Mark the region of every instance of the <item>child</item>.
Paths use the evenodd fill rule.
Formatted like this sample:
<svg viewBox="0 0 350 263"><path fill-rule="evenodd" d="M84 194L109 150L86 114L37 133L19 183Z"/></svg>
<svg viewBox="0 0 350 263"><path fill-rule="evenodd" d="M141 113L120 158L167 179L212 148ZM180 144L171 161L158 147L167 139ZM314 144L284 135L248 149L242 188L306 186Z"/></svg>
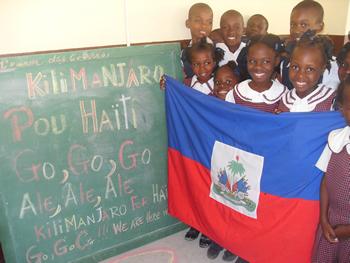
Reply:
<svg viewBox="0 0 350 263"><path fill-rule="evenodd" d="M233 89L233 88L239 81L239 77L235 73L236 69L236 65L232 60L225 65L220 67L215 71L214 76L214 96L215 96L220 99L225 100L225 98L228 92Z"/></svg>
<svg viewBox="0 0 350 263"><path fill-rule="evenodd" d="M213 14L212 10L208 4L202 3L196 3L190 7L188 14L188 18L185 23L186 27L190 30L191 36L191 40L188 47L190 47L194 44L199 42L203 38L207 38L207 43L213 43L208 37L212 29L213 18ZM183 64L184 73L186 78L191 77L195 74L192 71L190 64L187 57L187 49L185 48L181 54L181 60Z"/></svg>
<svg viewBox="0 0 350 263"><path fill-rule="evenodd" d="M338 106L346 121L347 125L346 127L332 131L328 137L328 143L323 152L316 165L321 170L325 173L321 183L320 198L320 224L316 235L312 258L312 262L318 263L339 262L349 262L350 258L350 223L349 219L350 211L350 176L349 172L350 154L349 138L350 134L350 78L346 78L340 85L337 91L337 98Z"/></svg>
<svg viewBox="0 0 350 263"><path fill-rule="evenodd" d="M200 42L194 45L188 49L187 53L189 62L191 66L194 76L190 78L187 78L184 80L184 84L207 95L213 95L214 84L213 75L215 69L217 65L217 60L220 60L221 56L220 55L212 44L206 42L204 37Z"/></svg>
<svg viewBox="0 0 350 263"><path fill-rule="evenodd" d="M267 34L268 26L268 21L263 15L259 14L255 14L249 18L247 22L246 33L246 37L249 39L254 36L259 35L265 35Z"/></svg>
<svg viewBox="0 0 350 263"><path fill-rule="evenodd" d="M268 34L264 36L253 36L247 46L247 68L251 78L242 82L235 86L233 90L228 93L226 97L226 101L244 105L267 112L274 112L278 106L279 101L282 96L288 89L275 79L274 80L275 70L279 63L279 53L281 50L281 42L278 36L272 34Z"/></svg>
<svg viewBox="0 0 350 263"><path fill-rule="evenodd" d="M248 42L251 37L258 35L266 35L267 33L268 26L268 22L266 18L262 15L260 14L255 14L248 19L246 31L246 36L245 36L241 39L246 43ZM239 72L241 82L242 81L250 78L249 74L247 70L247 50L245 46L241 51L237 59L237 63L239 67Z"/></svg>
<svg viewBox="0 0 350 263"><path fill-rule="evenodd" d="M335 96L335 90L322 84L319 84L319 80L323 74L331 58L329 51L330 48L326 39L319 36L309 38L305 36L298 42L292 53L289 70L289 77L294 89L289 91L281 99L278 111L300 112L323 111L328 111L333 109L333 103Z"/></svg>
<svg viewBox="0 0 350 263"><path fill-rule="evenodd" d="M340 81L344 81L346 78L350 76L350 42L349 42L345 44L340 51L337 57L338 69L338 74Z"/></svg>
<svg viewBox="0 0 350 263"><path fill-rule="evenodd" d="M318 2L309 0L305 0L298 3L292 10L290 18L290 35L289 39L285 42L285 49L287 56L281 63L281 71L282 83L288 87L289 89L293 88L291 83L289 79L289 57L298 41L302 38L301 37L309 31L309 34L317 35L323 30L324 26L323 18L324 16L324 11L322 6ZM330 67L326 69L319 81L329 87L336 89L339 84L338 71L338 67L335 61L331 61Z"/></svg>
<svg viewBox="0 0 350 263"><path fill-rule="evenodd" d="M318 34L323 30L324 24L323 19L324 15L324 11L322 6L316 1L306 0L307 1L302 1L297 4L292 10L290 18L290 41L298 41L305 32L310 29L314 31Z"/></svg>
<svg viewBox="0 0 350 263"><path fill-rule="evenodd" d="M215 48L212 44L206 42L206 38L202 38L200 41L194 44L187 49L188 60L194 73L193 77L187 78L184 80L184 84L196 90L208 95L213 95L214 87L213 73L217 66L217 62L223 57ZM185 237L186 240L193 240L197 238L199 234L199 231L192 227L191 227L186 234ZM199 243L199 247L205 248L209 246L211 242L209 238L202 234Z"/></svg>
<svg viewBox="0 0 350 263"><path fill-rule="evenodd" d="M228 10L221 16L220 25L220 30L224 43L217 43L216 46L224 51L224 56L223 60L219 64L219 66L225 65L230 61L237 63L237 58L240 52L245 45L241 40L244 30L244 23L242 15L238 11L234 10Z"/></svg>
<svg viewBox="0 0 350 263"><path fill-rule="evenodd" d="M229 61L228 63L220 67L215 71L214 76L214 96L224 101L228 92L233 89L233 88L239 81L238 75L234 73L236 69L236 65L233 61ZM207 252L207 256L211 259L215 259L223 248L216 243L212 241ZM238 257L229 251L225 250L223 257L223 261L232 261ZM241 262L240 258L237 262Z"/></svg>

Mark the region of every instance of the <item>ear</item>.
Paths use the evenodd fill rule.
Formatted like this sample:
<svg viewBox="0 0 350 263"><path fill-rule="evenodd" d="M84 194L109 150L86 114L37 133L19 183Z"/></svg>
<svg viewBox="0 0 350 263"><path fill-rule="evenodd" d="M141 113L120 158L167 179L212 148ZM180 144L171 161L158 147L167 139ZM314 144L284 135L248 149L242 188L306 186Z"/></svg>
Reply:
<svg viewBox="0 0 350 263"><path fill-rule="evenodd" d="M185 22L186 29L187 28L189 28L189 20L188 18Z"/></svg>
<svg viewBox="0 0 350 263"><path fill-rule="evenodd" d="M322 32L324 28L324 22L319 22L318 24L319 26L317 30L315 31L318 33Z"/></svg>

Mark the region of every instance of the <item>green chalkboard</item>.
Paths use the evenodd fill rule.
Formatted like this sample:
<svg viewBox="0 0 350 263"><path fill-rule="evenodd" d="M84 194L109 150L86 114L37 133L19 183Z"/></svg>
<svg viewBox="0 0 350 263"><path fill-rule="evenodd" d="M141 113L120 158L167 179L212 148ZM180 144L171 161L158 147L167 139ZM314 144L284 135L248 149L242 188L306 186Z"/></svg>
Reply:
<svg viewBox="0 0 350 263"><path fill-rule="evenodd" d="M167 145L163 93L159 88L159 78L164 73L181 78L179 46L174 44L121 48L106 48L8 57L0 58L0 206L0 238L7 262L33 262L96 262L183 229L184 225L167 215L167 176L166 167Z"/></svg>

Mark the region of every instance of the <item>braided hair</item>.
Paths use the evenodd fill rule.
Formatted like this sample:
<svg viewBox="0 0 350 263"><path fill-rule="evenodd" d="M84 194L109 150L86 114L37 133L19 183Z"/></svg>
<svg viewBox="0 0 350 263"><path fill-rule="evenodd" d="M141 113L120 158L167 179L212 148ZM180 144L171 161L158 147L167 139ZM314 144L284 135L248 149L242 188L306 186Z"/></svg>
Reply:
<svg viewBox="0 0 350 263"><path fill-rule="evenodd" d="M337 56L337 60L336 58L338 65L339 65L343 64L345 59L347 55L350 51L350 42L347 42L341 49Z"/></svg>
<svg viewBox="0 0 350 263"><path fill-rule="evenodd" d="M216 63L217 65L223 58L224 54L222 50L218 48L214 48L216 47L212 44L207 42L206 38L204 37L197 43L186 49L186 54L189 62L192 63L193 53L198 52L206 51L210 52L213 59Z"/></svg>
<svg viewBox="0 0 350 263"><path fill-rule="evenodd" d="M316 48L320 50L327 69L330 70L331 66L330 62L332 61L333 47L334 46L332 41L329 37L325 36L316 35L316 32L312 30L307 30L302 36L298 42L297 42L295 47L308 48Z"/></svg>
<svg viewBox="0 0 350 263"><path fill-rule="evenodd" d="M270 34L262 35L257 35L250 38L246 45L247 49L247 51L254 45L259 43L264 44L268 47L272 49L279 55L282 50L282 44L281 39L276 35L272 34L268 33Z"/></svg>

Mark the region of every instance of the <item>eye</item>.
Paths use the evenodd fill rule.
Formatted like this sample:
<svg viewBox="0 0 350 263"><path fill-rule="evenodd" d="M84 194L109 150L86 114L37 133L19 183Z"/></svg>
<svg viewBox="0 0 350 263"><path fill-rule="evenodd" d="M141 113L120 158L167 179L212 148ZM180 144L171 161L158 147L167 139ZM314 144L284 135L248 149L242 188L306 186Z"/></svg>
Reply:
<svg viewBox="0 0 350 263"><path fill-rule="evenodd" d="M252 65L256 64L255 60L251 59L250 59L247 61L249 62L247 63Z"/></svg>
<svg viewBox="0 0 350 263"><path fill-rule="evenodd" d="M225 84L227 85L231 85L232 83L232 81L230 80L226 80Z"/></svg>
<svg viewBox="0 0 350 263"><path fill-rule="evenodd" d="M199 63L192 63L193 68L194 67L198 67L199 65Z"/></svg>
<svg viewBox="0 0 350 263"><path fill-rule="evenodd" d="M211 61L207 61L204 63L206 66L211 65Z"/></svg>
<svg viewBox="0 0 350 263"><path fill-rule="evenodd" d="M303 28L307 28L308 26L309 25L305 23L301 23L301 27Z"/></svg>
<svg viewBox="0 0 350 263"><path fill-rule="evenodd" d="M269 60L263 60L263 64L268 64L272 61Z"/></svg>
<svg viewBox="0 0 350 263"><path fill-rule="evenodd" d="M291 65L290 68L294 71L298 71L299 69L300 68L296 65Z"/></svg>
<svg viewBox="0 0 350 263"><path fill-rule="evenodd" d="M307 67L305 71L308 73L312 73L313 72L317 70L311 67Z"/></svg>
<svg viewBox="0 0 350 263"><path fill-rule="evenodd" d="M295 23L291 23L290 26L290 28L294 28L295 27Z"/></svg>
<svg viewBox="0 0 350 263"><path fill-rule="evenodd" d="M221 84L220 81L216 80L214 82L215 85L219 86Z"/></svg>

